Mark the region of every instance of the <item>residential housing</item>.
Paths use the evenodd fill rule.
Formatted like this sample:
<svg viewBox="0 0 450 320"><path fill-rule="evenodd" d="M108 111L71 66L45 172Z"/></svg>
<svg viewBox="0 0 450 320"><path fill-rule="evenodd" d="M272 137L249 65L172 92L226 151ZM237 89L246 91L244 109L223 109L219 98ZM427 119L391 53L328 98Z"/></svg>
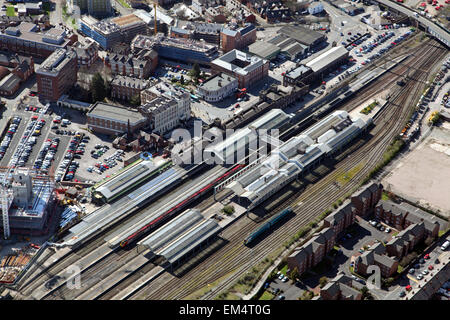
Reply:
<svg viewBox="0 0 450 320"><path fill-rule="evenodd" d="M111 97L122 100L130 100L136 96L140 97L141 91L147 88L151 85L151 81L143 79L130 77L126 76L118 75L114 77L111 83Z"/></svg>
<svg viewBox="0 0 450 320"><path fill-rule="evenodd" d="M238 83L237 79L229 75L223 73L219 73L201 84L197 88L196 95L208 102L217 102L222 100L234 93L238 88Z"/></svg>
<svg viewBox="0 0 450 320"><path fill-rule="evenodd" d="M34 67L34 61L32 57L28 58L21 57L16 54L6 65L15 67L10 71L5 67L1 67L0 78L0 95L5 96L11 96L19 89L20 85L28 79L35 72Z"/></svg>
<svg viewBox="0 0 450 320"><path fill-rule="evenodd" d="M77 73L78 69L76 52L72 49L58 49L45 60L36 71L36 77L39 95L40 99L57 102L56 101L77 82Z"/></svg>
<svg viewBox="0 0 450 320"><path fill-rule="evenodd" d="M365 276L372 274L372 271L368 272L369 266L374 265L379 266L381 274L384 278L390 277L396 273L398 268L398 261L395 259L385 254L387 249L381 243L377 243L371 248L356 258L354 267L354 271L359 274Z"/></svg>
<svg viewBox="0 0 450 320"><path fill-rule="evenodd" d="M269 61L238 50L232 50L211 63L212 74L216 74L222 72L237 78L239 88L246 88L250 87L259 81L267 77L269 68Z"/></svg>
<svg viewBox="0 0 450 320"><path fill-rule="evenodd" d="M116 53L109 54L105 59L105 64L111 68L111 72L115 75L120 75L145 79L149 77L153 73L156 68L158 64L158 55L155 50L145 50L136 55L131 54L127 55L124 55Z"/></svg>
<svg viewBox="0 0 450 320"><path fill-rule="evenodd" d="M88 39L85 39L85 44L78 43L77 45L73 47L77 55L78 67L83 67L81 66L87 67L89 68L98 58L98 53L99 47L97 43L93 41L89 41Z"/></svg>
<svg viewBox="0 0 450 320"><path fill-rule="evenodd" d="M395 203L391 201L380 200L377 205L375 211L375 217L398 230L403 230L413 224L417 224L424 223L425 231L425 237L437 237L440 227L439 222L432 218L429 214L422 210L407 203Z"/></svg>
<svg viewBox="0 0 450 320"><path fill-rule="evenodd" d="M349 277L345 275L338 275L329 281L320 291L320 295L313 298L313 300L362 300L362 293L358 290L359 284L355 281Z"/></svg>
<svg viewBox="0 0 450 320"><path fill-rule="evenodd" d="M288 266L292 271L296 267L300 276L302 274L310 268L316 266L333 247L335 243L335 235L332 228L324 228L321 232L317 234L311 239L301 247L296 249L287 259Z"/></svg>

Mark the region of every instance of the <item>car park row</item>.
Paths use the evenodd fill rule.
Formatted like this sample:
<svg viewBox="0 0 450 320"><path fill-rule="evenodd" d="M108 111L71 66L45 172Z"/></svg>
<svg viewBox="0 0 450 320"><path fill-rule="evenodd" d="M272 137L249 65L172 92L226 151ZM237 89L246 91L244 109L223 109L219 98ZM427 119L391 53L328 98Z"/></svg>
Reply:
<svg viewBox="0 0 450 320"><path fill-rule="evenodd" d="M2 141L2 142L0 146L0 160L3 159L4 155L5 155L6 151L10 144L13 136L17 130L18 127L21 121L21 117L17 116L13 118L6 134Z"/></svg>

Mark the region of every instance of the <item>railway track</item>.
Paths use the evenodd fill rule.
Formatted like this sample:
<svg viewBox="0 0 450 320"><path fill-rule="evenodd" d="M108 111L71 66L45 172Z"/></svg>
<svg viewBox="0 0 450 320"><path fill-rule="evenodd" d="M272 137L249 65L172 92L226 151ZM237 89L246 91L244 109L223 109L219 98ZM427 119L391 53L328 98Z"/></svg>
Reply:
<svg viewBox="0 0 450 320"><path fill-rule="evenodd" d="M241 229L241 231L227 238L230 243L210 257L199 266L190 271L180 279L174 277L165 284L163 293L151 289L159 284L151 284L145 289L131 297L137 299L147 298L152 299L179 299L184 297L234 270L245 270L264 258L286 240L300 228L305 225L313 218L358 185L358 181L366 175L374 165L378 163L390 142L400 131L406 121L410 111L413 107L412 101L418 98L422 91L422 86L414 89L418 80L426 79L427 73L417 70L411 76L417 81L410 80L405 87L401 88L400 94L395 98L391 99L391 103L387 107L375 120L376 125L371 132L375 137L365 143L357 144L360 148L349 157L336 165L336 170L309 187L302 194L298 200L289 200L275 210L279 211L288 206L294 205L294 210L297 214L297 221L290 220L287 224L260 242L257 248L250 250L242 245L242 240L256 227L254 223L249 223ZM427 70L447 52L443 48L439 49L431 48L424 48L424 54L415 60L416 65L420 64L422 70ZM365 167L355 175L351 181L344 186L338 187L330 182L335 182L340 168L347 171L363 161ZM240 276L239 272L235 272L226 282L227 284L220 285L206 294L204 298L212 298L231 282ZM160 278L155 281L166 281L166 278ZM431 56L425 54L435 51Z"/></svg>
<svg viewBox="0 0 450 320"><path fill-rule="evenodd" d="M231 234L226 230L224 234L230 242L209 257L201 264L191 269L181 278L177 278L167 273L162 275L149 285L135 294L131 298L170 299L180 299L211 282L222 277L234 270L244 270L260 260L286 240L302 226L306 225L309 221L355 187L359 179L363 177L380 159L390 141L403 127L404 121L397 121L407 116L410 108L399 108L395 109L387 107L375 121L376 125L372 132L375 137L367 142L361 140L351 146L348 150L338 157L344 159L336 164L336 169L330 173L328 169L319 167L316 171L326 176L321 179L313 178L309 185L302 191L299 199L293 196L282 204L276 207L276 212L291 205L297 214L296 221L289 220L287 224L266 238L254 249L250 250L242 245L243 238L256 228L259 224L249 222L237 232ZM102 241L106 234L102 234L98 239L90 242L83 248L49 269L46 273L27 281L22 287L26 286L33 282L24 292L32 292L35 288L78 259L84 252L88 252ZM82 277L92 282L101 280L120 266L114 269L109 265L119 259L126 261L131 258L134 250L126 251L120 250L121 254L108 257L83 273ZM109 299L135 280L151 271L155 266L150 262L101 296L100 299ZM364 161L364 169L357 173L350 183L339 187L329 182L335 181L341 169L347 171ZM81 288L78 293L68 292L63 288L47 296L48 299L73 298L83 293L87 288ZM204 296L211 299L231 282L240 276L239 272L235 272L229 279ZM413 100L407 88L412 89L411 81L402 89L409 93L400 94L395 101L397 105L406 99ZM418 64L424 60L424 55L417 54L404 62ZM370 86L357 97L373 95L378 90ZM385 74L391 83L401 76L390 73ZM211 196L199 205L206 206L213 201ZM431 65L439 58L439 54L434 58L428 58ZM423 50L427 53L437 49L431 46ZM164 283L164 293L154 289L162 287ZM398 67L402 70L408 69L403 65ZM420 94L420 90L416 90L414 97ZM314 196L317 201L307 200ZM350 153L352 158L345 159ZM346 105L347 110L352 108ZM371 159L366 160L370 154ZM223 257L217 260L217 256Z"/></svg>

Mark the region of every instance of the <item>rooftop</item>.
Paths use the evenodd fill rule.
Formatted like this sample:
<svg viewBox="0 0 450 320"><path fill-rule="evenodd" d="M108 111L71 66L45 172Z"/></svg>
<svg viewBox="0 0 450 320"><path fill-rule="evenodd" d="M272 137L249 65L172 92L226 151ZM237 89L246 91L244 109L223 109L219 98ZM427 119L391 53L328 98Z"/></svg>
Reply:
<svg viewBox="0 0 450 320"><path fill-rule="evenodd" d="M268 62L268 61L241 51L235 49L214 60L211 63L233 72L241 75L245 75Z"/></svg>
<svg viewBox="0 0 450 320"><path fill-rule="evenodd" d="M306 66L310 68L315 72L321 70L326 66L334 61L335 61L345 56L348 56L348 51L342 46L336 46L338 47L334 47L315 58L307 63Z"/></svg>
<svg viewBox="0 0 450 320"><path fill-rule="evenodd" d="M46 73L57 74L69 63L74 59L76 59L76 52L73 50L57 49L41 64L36 73Z"/></svg>
<svg viewBox="0 0 450 320"><path fill-rule="evenodd" d="M142 121L146 118L137 111L132 109L109 104L101 102L96 102L90 109L87 115L92 116L98 117L106 119L111 119L117 121L128 122L130 119L130 124L134 124L138 122Z"/></svg>
<svg viewBox="0 0 450 320"><path fill-rule="evenodd" d="M205 90L212 91L218 90L222 87L228 86L228 85L234 81L238 81L234 77L227 75L223 73L220 73L207 80L207 81L198 86Z"/></svg>

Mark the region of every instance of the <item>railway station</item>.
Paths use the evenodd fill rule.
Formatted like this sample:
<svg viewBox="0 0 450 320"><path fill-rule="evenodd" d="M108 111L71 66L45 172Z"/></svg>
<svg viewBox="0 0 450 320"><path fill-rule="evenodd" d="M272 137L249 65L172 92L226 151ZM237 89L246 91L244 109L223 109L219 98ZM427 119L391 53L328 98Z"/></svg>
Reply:
<svg viewBox="0 0 450 320"><path fill-rule="evenodd" d="M134 187L142 183L155 173L155 170L164 168L167 163L164 163L157 167L152 160L144 160L132 165L131 165L115 176L114 176L95 188L94 194L94 198L101 199L106 202L110 202Z"/></svg>
<svg viewBox="0 0 450 320"><path fill-rule="evenodd" d="M275 150L265 159L250 170L225 187L230 189L241 198L248 201L249 208L253 208L268 198L279 190L284 186L303 174L308 173L311 168L320 163L323 158L341 150L341 148L359 134L363 132L371 121L366 122L359 118L351 118L346 111L336 111L299 135L292 138Z"/></svg>
<svg viewBox="0 0 450 320"><path fill-rule="evenodd" d="M199 210L195 209L191 209L186 211L146 238L138 242L138 248L149 249L152 255L162 257L162 264L168 264L171 266L177 265L183 258L210 239L213 235L218 233L222 228L214 221L209 219L205 219Z"/></svg>

